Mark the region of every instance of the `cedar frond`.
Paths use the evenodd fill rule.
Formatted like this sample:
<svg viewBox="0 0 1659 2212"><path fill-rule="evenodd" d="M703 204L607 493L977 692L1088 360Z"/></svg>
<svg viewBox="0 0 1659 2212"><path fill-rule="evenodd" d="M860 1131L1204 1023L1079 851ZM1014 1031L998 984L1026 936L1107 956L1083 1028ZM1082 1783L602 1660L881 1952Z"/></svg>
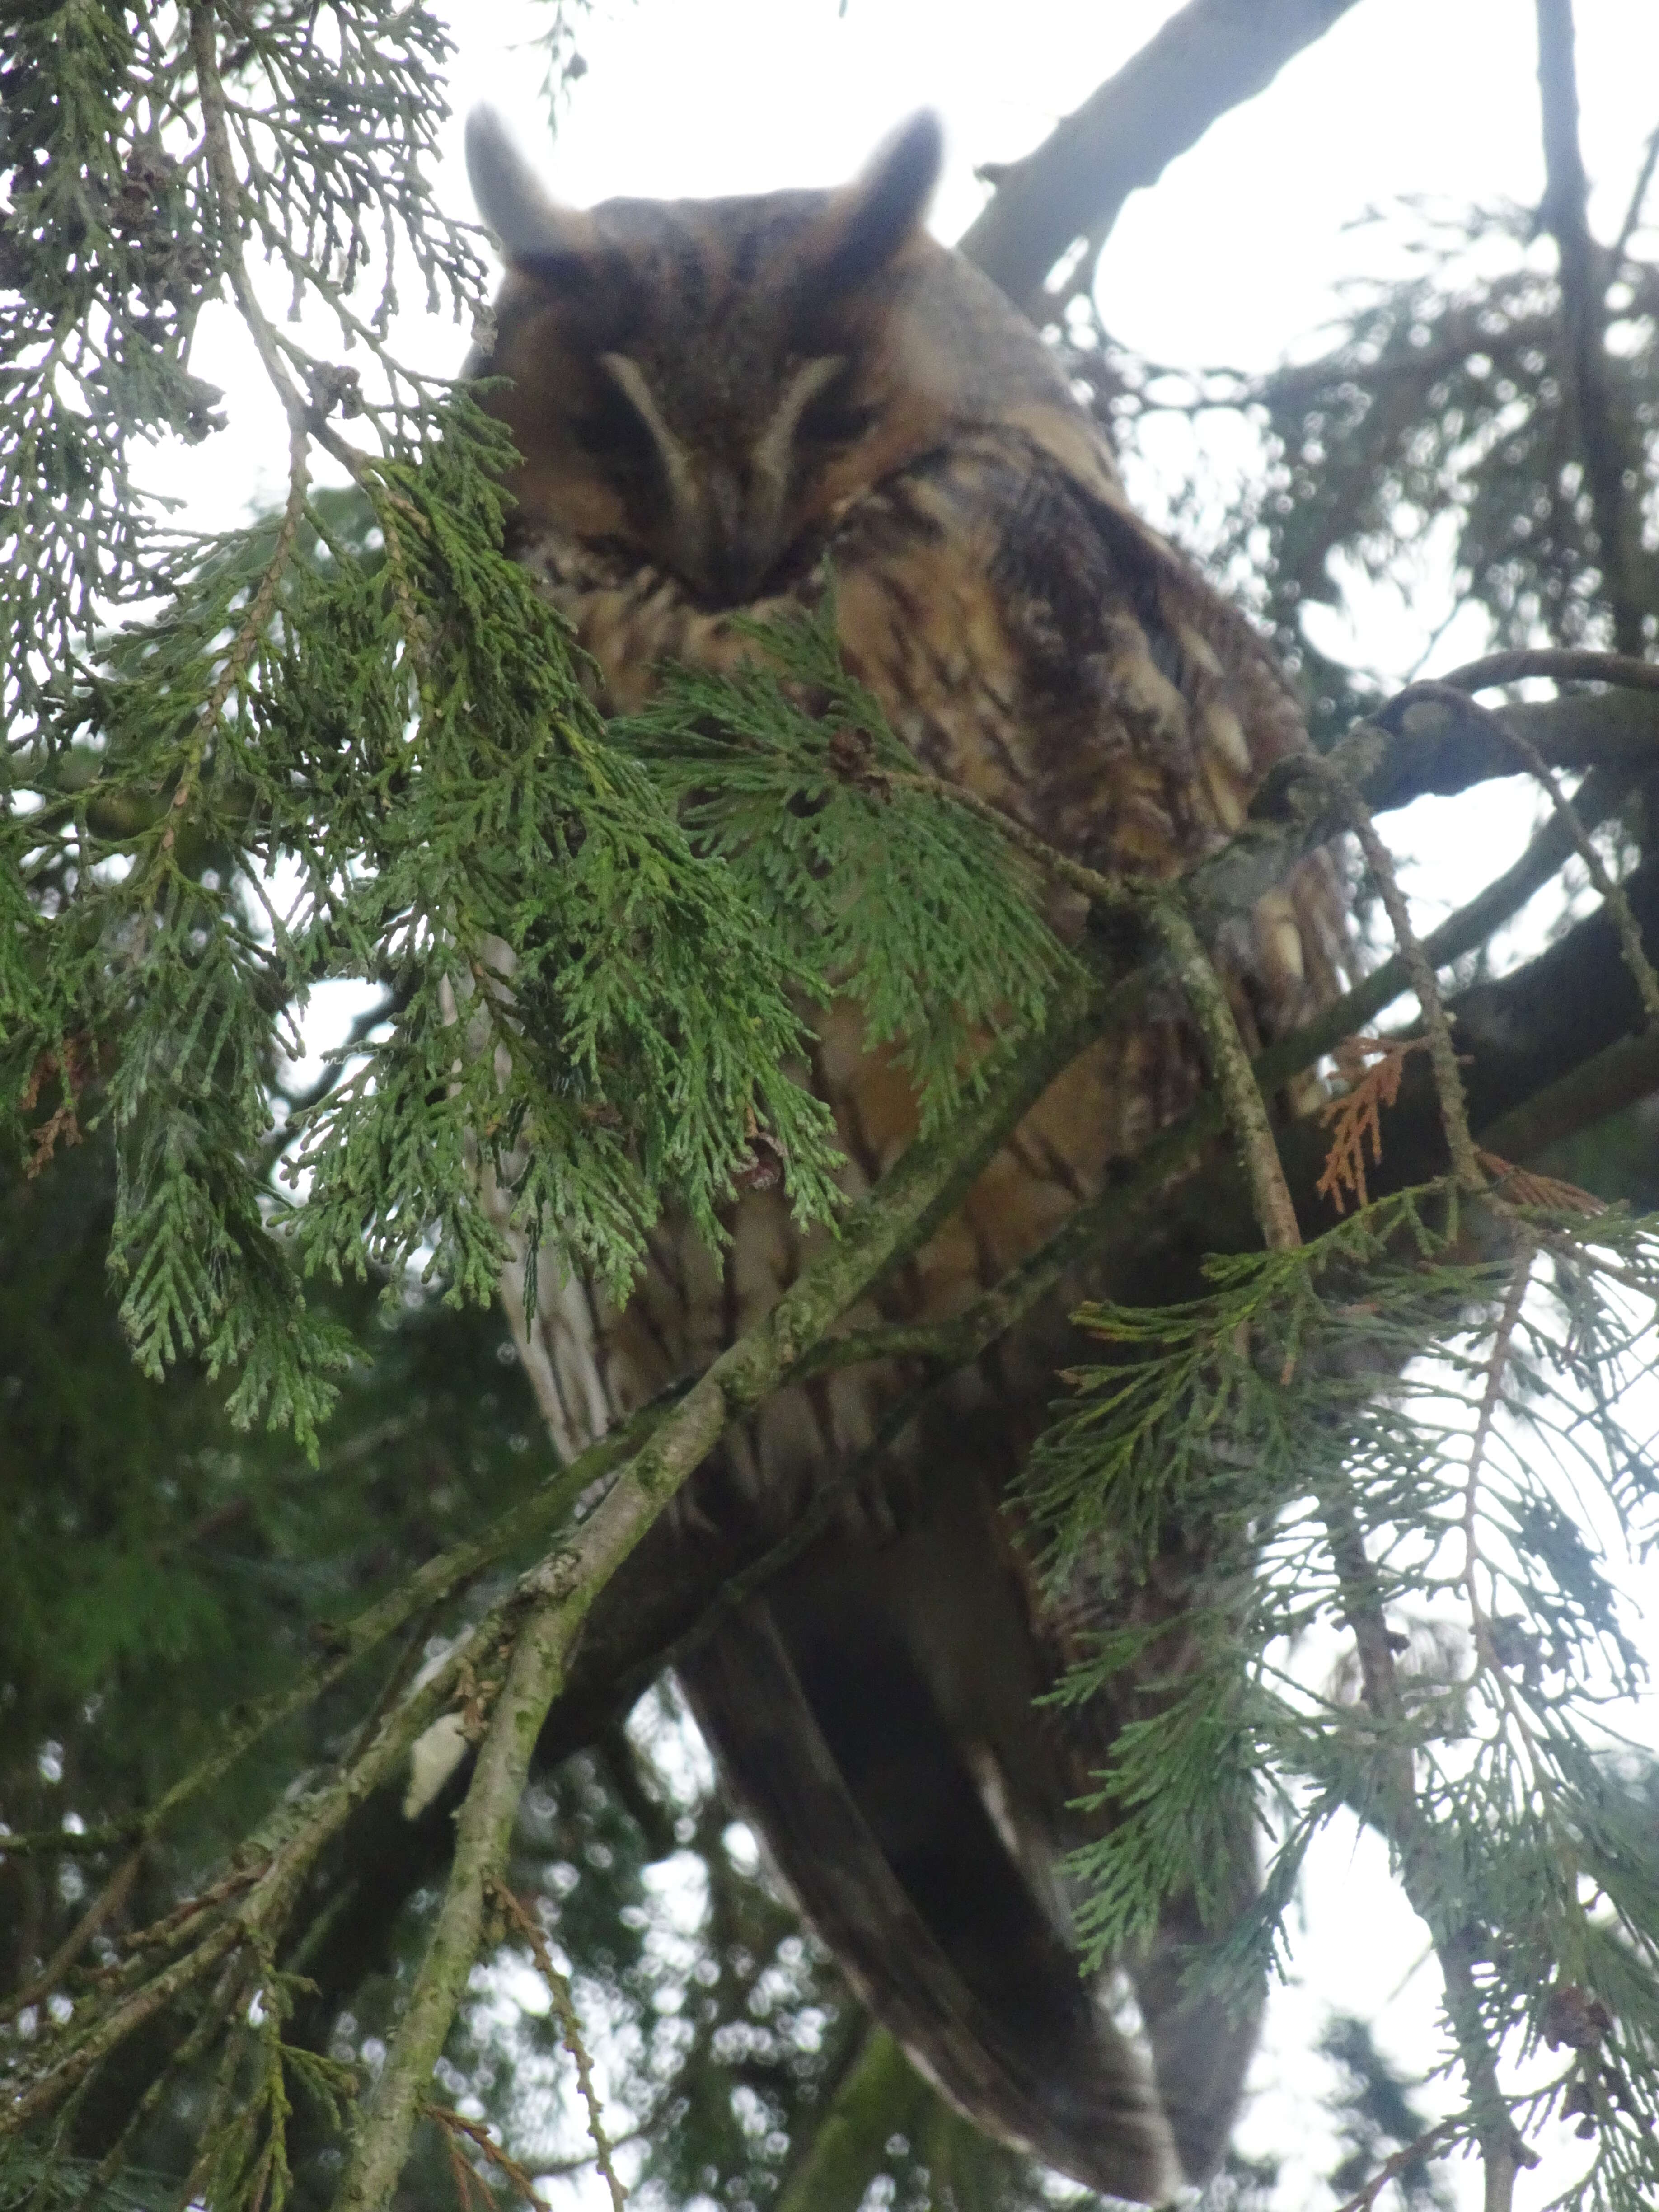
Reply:
<svg viewBox="0 0 1659 2212"><path fill-rule="evenodd" d="M1340 1216L1346 1211L1346 1194L1351 1192L1361 1208L1370 1204L1364 1157L1366 1139L1370 1141L1372 1164L1380 1164L1383 1155L1379 1113L1396 1103L1406 1059L1413 1051L1427 1046L1425 1037L1389 1038L1361 1034L1345 1040L1334 1053L1337 1066L1351 1087L1320 1109L1320 1119L1334 1130L1325 1167L1315 1188L1319 1194L1328 1198Z"/></svg>

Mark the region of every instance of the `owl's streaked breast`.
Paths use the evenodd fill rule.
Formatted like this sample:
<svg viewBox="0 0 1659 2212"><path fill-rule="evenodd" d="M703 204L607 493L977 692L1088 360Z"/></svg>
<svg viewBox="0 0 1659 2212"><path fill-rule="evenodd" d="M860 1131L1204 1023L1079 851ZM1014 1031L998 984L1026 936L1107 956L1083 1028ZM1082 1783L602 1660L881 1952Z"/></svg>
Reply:
<svg viewBox="0 0 1659 2212"><path fill-rule="evenodd" d="M1095 868L1158 875L1193 864L1238 826L1255 775L1300 738L1292 706L1250 636L1151 534L1068 480L1024 433L983 431L878 484L845 514L828 547L840 636L849 669L873 692L923 768L972 789ZM884 1300L890 1318L929 1319L957 1309L1042 1241L1121 1158L1192 1103L1201 1073L1190 1030L1167 1003L1133 1036L1101 1045L1054 1085L975 1187L965 1205ZM737 1208L723 1280L669 1228L653 1279L606 1338L631 1343L614 1384L634 1403L752 1322L799 1267L803 1250L783 1201L750 1197ZM549 533L523 551L604 675L607 705L634 704L666 660L724 668L755 649L728 617L699 609L674 579L653 573L612 581L599 563ZM1288 1025L1329 992L1337 951L1328 878L1316 869L1262 902L1247 945L1230 949L1247 1032ZM855 1190L869 1188L915 1134L915 1099L887 1060L862 1051L853 1009L826 1021L815 1073L836 1109ZM896 1385L861 1375L813 1393L819 1415L793 1407L769 1418L795 1429L800 1473L872 1428L870 1405ZM775 1458L756 1480L786 1515L796 1493ZM761 616L816 600L820 585L810 577L794 592L744 610ZM1241 672L1221 658L1243 640L1252 656ZM650 1316L648 1346L633 1326Z"/></svg>

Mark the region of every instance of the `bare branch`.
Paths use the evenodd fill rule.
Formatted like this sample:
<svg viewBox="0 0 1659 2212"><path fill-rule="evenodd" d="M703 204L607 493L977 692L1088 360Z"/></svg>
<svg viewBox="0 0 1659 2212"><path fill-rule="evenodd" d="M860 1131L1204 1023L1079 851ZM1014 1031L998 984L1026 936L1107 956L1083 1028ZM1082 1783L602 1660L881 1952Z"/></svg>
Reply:
<svg viewBox="0 0 1659 2212"><path fill-rule="evenodd" d="M1614 642L1622 653L1639 655L1645 636L1644 606L1630 575L1630 502L1625 485L1629 460L1609 399L1605 368L1606 264L1589 231L1587 210L1589 190L1580 149L1571 0L1536 0L1540 93L1547 186L1539 221L1555 238L1559 254L1564 362L1566 368L1570 422L1589 491L1602 592L1612 613Z"/></svg>
<svg viewBox="0 0 1659 2212"><path fill-rule="evenodd" d="M1648 139L1644 156L1626 213L1613 248L1612 261L1616 274L1621 269L1626 258L1631 240L1641 224L1647 194L1659 161L1659 128Z"/></svg>
<svg viewBox="0 0 1659 2212"><path fill-rule="evenodd" d="M605 2126L591 2060L580 2029L568 1979L556 1966L543 1929L513 1892L497 1882L492 1895L504 1915L526 1938L548 1991L567 2048L577 2069L580 2093L586 2112L589 2132L595 2148L595 2162L607 2185L615 2212L622 2212L628 2194L616 2172L612 2146Z"/></svg>
<svg viewBox="0 0 1659 2212"><path fill-rule="evenodd" d="M1520 648L1491 654L1455 669L1437 681L1457 689L1473 691L1537 676L1562 679L1581 678L1645 690L1659 690L1659 665L1626 653L1608 654L1583 648Z"/></svg>
<svg viewBox="0 0 1659 2212"><path fill-rule="evenodd" d="M1455 2145L1464 2132L1462 2122L1447 2121L1432 2127L1389 2157L1361 2188L1336 2208L1336 2212L1370 2212L1382 2190L1394 2179L1427 2160L1431 2156L1444 2156Z"/></svg>
<svg viewBox="0 0 1659 2212"><path fill-rule="evenodd" d="M9 2021L31 2005L50 1994L106 1922L123 1910L140 1872L148 1846L146 1838L128 1853L112 1876L38 1974L0 2007L0 2021Z"/></svg>
<svg viewBox="0 0 1659 2212"><path fill-rule="evenodd" d="M1036 151L998 173L996 193L959 241L960 249L1028 313L1038 308L1048 273L1078 238L1102 241L1130 191L1155 183L1170 161L1193 145L1218 118L1264 89L1289 60L1322 35L1354 0L1189 0L1129 62L1060 125Z"/></svg>
<svg viewBox="0 0 1659 2212"><path fill-rule="evenodd" d="M1621 885L1611 878L1576 809L1534 746L1518 732L1510 732L1510 739L1549 796L1555 813L1572 842L1599 896L1603 899L1619 932L1622 956L1638 988L1649 1024L1659 1023L1659 979L1643 947L1640 932Z"/></svg>

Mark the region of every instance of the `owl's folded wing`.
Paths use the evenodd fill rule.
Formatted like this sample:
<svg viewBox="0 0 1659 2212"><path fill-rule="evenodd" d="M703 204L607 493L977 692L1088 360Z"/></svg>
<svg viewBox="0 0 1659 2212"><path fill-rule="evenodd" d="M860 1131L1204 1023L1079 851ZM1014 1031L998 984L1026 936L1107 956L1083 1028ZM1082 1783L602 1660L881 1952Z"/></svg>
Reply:
<svg viewBox="0 0 1659 2212"><path fill-rule="evenodd" d="M860 1996L951 2103L1012 2143L1101 2191L1150 2203L1166 2199L1185 2180L1184 2161L1144 2053L1109 2020L1080 1978L1078 1958L1055 1929L987 1809L981 1793L904 1642L878 1613L819 1663L810 1647L790 1650L766 1601L754 1601L682 1666L682 1679L698 1719L717 1747L735 1797L765 1839L780 1872ZM1237 2084L1218 2082L1223 2141Z"/></svg>

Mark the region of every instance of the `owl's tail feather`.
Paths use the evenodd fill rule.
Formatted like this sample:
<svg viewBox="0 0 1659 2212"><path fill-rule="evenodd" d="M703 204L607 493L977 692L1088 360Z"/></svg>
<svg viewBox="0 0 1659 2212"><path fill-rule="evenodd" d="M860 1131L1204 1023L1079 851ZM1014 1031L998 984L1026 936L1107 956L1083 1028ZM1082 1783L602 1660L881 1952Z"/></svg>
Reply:
<svg viewBox="0 0 1659 2212"><path fill-rule="evenodd" d="M825 1632L794 1613L783 1590L750 1605L682 1666L682 1679L697 1717L720 1753L734 1794L769 1846L779 1870L860 1996L941 2092L971 2119L1094 2189L1146 2203L1159 2203L1219 2158L1252 2036L1218 2036L1212 2014L1199 2070L1211 2077L1166 2113L1148 2057L1106 2017L996 1821L896 1621L881 1607ZM1152 2043L1194 2039L1171 1985ZM1146 1992L1155 2008L1164 1983L1154 1973Z"/></svg>

